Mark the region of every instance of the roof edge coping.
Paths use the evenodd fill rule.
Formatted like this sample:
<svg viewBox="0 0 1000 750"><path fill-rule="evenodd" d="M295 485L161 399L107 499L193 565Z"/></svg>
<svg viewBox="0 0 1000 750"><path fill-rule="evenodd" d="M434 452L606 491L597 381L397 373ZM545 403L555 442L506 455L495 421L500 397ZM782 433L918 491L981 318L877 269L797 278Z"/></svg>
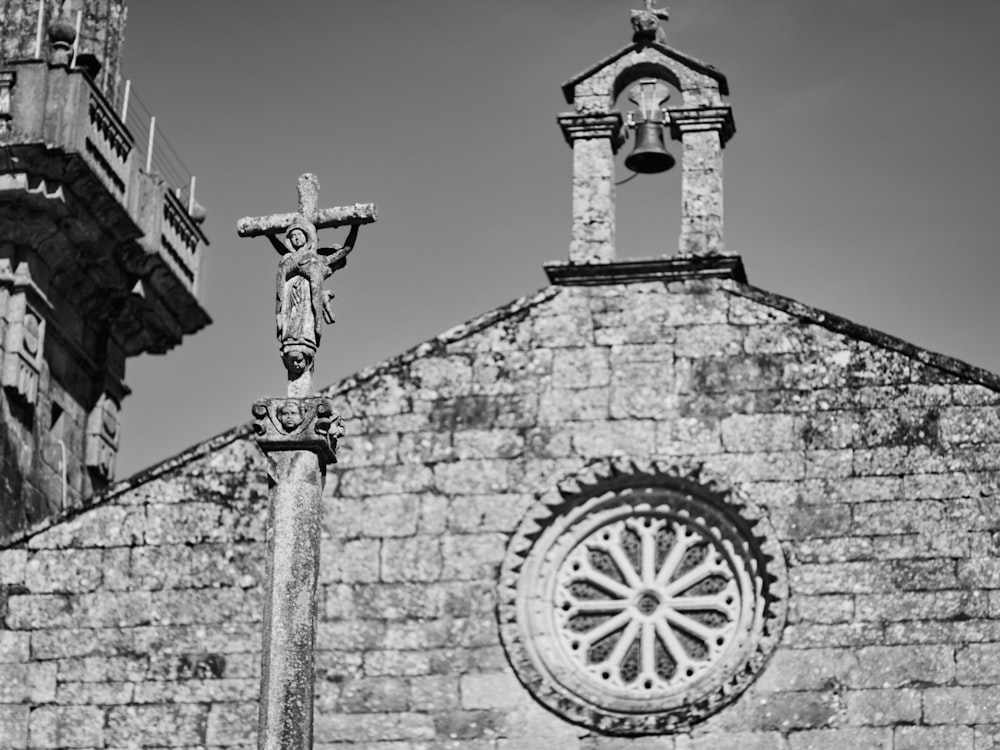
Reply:
<svg viewBox="0 0 1000 750"><path fill-rule="evenodd" d="M0 535L0 549L10 548L76 516L102 505L135 488L159 478L196 460L239 440L249 438L253 433L251 422L247 422L211 437L129 477L115 483L101 492L86 498L82 505L49 517L27 528L4 537ZM560 287L549 286L482 314L435 337L417 345L399 355L375 364L322 389L317 395L331 397L344 393L384 372L389 372L437 350L443 346L467 337L499 321L545 302L560 293Z"/></svg>

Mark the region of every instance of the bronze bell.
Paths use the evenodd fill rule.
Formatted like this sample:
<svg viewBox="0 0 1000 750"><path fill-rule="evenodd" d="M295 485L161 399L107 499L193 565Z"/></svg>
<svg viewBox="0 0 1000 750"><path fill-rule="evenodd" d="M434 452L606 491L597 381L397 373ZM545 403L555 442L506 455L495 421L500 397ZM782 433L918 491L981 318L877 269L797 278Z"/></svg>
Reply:
<svg viewBox="0 0 1000 750"><path fill-rule="evenodd" d="M675 165L676 160L665 147L664 136L664 126L662 122L648 119L635 124L635 130L636 134L635 145L632 151L625 159L624 163L627 168L635 172L645 174L655 174L667 171Z"/></svg>

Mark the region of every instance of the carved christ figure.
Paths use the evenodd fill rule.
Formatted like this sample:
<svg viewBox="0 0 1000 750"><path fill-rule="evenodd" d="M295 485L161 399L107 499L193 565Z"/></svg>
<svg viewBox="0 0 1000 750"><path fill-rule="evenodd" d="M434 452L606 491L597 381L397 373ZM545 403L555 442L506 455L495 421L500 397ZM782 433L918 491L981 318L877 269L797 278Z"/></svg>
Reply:
<svg viewBox="0 0 1000 750"><path fill-rule="evenodd" d="M272 236L267 237L282 256L276 280L276 313L277 335L283 351L290 347L305 347L314 352L319 346L321 335L321 316L329 325L334 322L331 301L334 294L323 289L323 282L335 272L346 265L346 257L355 247L359 226L353 224L344 244L326 248L317 248L317 236L315 226L307 220L297 220L287 229L283 244Z"/></svg>

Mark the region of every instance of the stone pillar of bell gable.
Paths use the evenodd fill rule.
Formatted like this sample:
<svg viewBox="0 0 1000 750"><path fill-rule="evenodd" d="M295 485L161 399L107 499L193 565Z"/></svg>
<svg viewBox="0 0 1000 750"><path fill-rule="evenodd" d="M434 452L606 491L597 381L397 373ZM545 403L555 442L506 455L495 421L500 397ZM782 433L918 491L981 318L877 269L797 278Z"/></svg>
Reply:
<svg viewBox="0 0 1000 750"><path fill-rule="evenodd" d="M723 106L694 109L670 109L672 136L683 143L682 172L682 223L679 241L679 254L687 256L699 256L725 254L723 230L723 149L735 130L731 108Z"/></svg>
<svg viewBox="0 0 1000 750"><path fill-rule="evenodd" d="M572 237L570 248L570 262L580 264L613 262L615 258L615 169L614 156L624 139L621 113L614 112L601 114L563 114L558 118L567 142L573 147L573 158Z"/></svg>

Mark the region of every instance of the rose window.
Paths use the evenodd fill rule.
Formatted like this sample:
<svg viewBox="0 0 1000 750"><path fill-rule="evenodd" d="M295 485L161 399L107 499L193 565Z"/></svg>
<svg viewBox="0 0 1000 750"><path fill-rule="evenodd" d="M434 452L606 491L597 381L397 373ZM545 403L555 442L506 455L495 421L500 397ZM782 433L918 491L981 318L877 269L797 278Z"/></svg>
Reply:
<svg viewBox="0 0 1000 750"><path fill-rule="evenodd" d="M682 521L649 514L615 521L591 533L568 555L556 576L556 629L562 645L593 680L619 688L651 695L697 680L717 660L734 637L741 607L741 595L737 577L745 574L739 561L714 544L711 534L704 535Z"/></svg>
<svg viewBox="0 0 1000 750"><path fill-rule="evenodd" d="M507 653L520 679L542 703L570 719L610 733L641 734L680 730L731 701L752 681L772 649L784 619L780 551L765 533L768 523L749 504L737 504L713 486L667 472L607 472L611 475L560 493L528 515L511 541L501 576L501 632Z"/></svg>

